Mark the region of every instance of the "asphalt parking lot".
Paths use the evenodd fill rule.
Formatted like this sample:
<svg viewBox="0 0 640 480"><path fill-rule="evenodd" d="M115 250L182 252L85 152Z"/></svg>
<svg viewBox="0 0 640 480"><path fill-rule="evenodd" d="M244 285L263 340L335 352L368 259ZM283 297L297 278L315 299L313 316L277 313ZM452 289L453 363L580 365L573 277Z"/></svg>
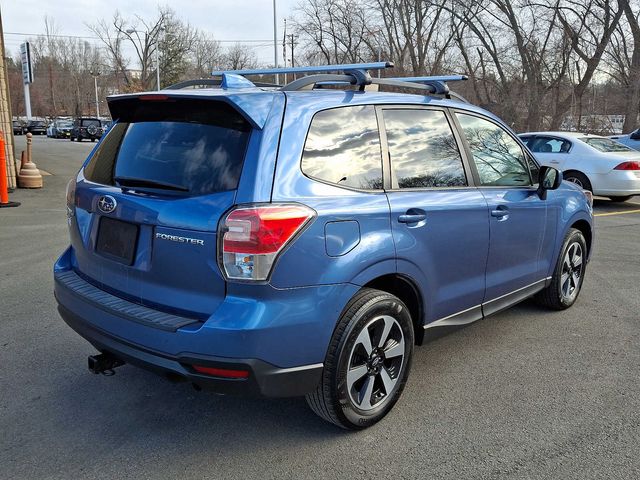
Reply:
<svg viewBox="0 0 640 480"><path fill-rule="evenodd" d="M152 374L125 365L112 378L88 373L85 358L94 350L59 319L52 292L51 265L66 245L65 185L94 144L34 138L34 161L47 172L44 190L17 190L10 197L23 205L0 212L0 478L318 478L576 478L640 478L640 196L624 204L597 201L596 248L581 295L575 306L566 312L549 312L529 301L418 348L408 385L398 405L380 424L360 433L344 432L318 419L301 399L267 400L226 397L196 392L186 384L171 384ZM20 149L25 137L15 138Z"/></svg>

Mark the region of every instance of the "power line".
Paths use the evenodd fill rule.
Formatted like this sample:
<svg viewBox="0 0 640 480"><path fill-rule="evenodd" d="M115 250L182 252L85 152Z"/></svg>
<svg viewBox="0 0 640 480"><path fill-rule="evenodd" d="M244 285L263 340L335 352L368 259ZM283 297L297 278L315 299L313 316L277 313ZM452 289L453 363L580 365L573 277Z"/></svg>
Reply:
<svg viewBox="0 0 640 480"><path fill-rule="evenodd" d="M249 39L213 39L216 41L222 43L266 43L269 45L273 45L273 40ZM69 35L53 34L49 34L50 37L63 38L73 38L91 40L101 40L100 37L89 36ZM42 33L9 32L4 32L5 35L23 36L30 37L46 36L46 34Z"/></svg>

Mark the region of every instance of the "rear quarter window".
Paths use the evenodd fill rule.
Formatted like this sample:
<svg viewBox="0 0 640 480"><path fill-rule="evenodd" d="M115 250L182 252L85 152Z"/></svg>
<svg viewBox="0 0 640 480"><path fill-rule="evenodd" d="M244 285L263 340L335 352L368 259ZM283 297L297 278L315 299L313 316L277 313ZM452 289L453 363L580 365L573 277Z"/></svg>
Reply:
<svg viewBox="0 0 640 480"><path fill-rule="evenodd" d="M350 106L326 110L316 113L312 120L305 144L301 165L303 173L309 177L340 186L366 190L379 190L383 188L380 139L374 106Z"/></svg>

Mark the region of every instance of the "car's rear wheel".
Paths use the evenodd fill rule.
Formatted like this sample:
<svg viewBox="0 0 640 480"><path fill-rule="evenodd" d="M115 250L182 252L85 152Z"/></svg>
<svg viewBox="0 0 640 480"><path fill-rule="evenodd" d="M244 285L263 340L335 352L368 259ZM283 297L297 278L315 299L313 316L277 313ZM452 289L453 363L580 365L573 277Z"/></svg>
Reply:
<svg viewBox="0 0 640 480"><path fill-rule="evenodd" d="M613 202L619 203L628 201L629 200L633 197L631 196L610 196L609 199Z"/></svg>
<svg viewBox="0 0 640 480"><path fill-rule="evenodd" d="M321 383L313 393L307 395L306 400L312 410L322 418L343 428L356 430L368 427L380 420L388 413L401 395L408 376L412 358L414 339L413 325L408 309L399 298L382 291L371 289L363 289L354 296L339 321L331 340L325 361Z"/></svg>
<svg viewBox="0 0 640 480"><path fill-rule="evenodd" d="M581 231L572 227L567 234L557 261L550 285L540 292L537 297L538 301L542 304L548 307L559 310L565 309L571 307L577 299L581 289L584 280L586 265L587 247L585 238Z"/></svg>
<svg viewBox="0 0 640 480"><path fill-rule="evenodd" d="M584 190L593 191L592 186L588 178L583 173L575 171L570 171L563 174L563 180L576 184Z"/></svg>

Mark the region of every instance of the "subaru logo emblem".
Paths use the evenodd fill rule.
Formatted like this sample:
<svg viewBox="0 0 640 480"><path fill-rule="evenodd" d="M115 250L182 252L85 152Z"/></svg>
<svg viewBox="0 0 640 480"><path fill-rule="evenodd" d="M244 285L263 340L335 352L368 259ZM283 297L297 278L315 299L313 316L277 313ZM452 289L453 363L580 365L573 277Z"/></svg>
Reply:
<svg viewBox="0 0 640 480"><path fill-rule="evenodd" d="M117 205L115 198L109 195L104 195L99 198L98 205L99 210L105 213L110 213L114 211Z"/></svg>

